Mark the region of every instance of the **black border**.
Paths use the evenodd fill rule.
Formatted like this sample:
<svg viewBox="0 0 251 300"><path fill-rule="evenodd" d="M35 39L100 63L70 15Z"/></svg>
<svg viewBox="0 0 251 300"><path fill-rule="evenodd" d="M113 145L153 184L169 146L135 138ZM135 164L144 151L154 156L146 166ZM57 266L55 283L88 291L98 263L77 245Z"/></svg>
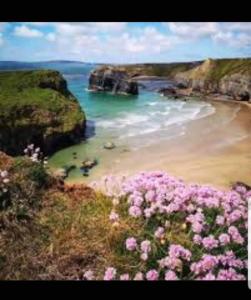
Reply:
<svg viewBox="0 0 251 300"><path fill-rule="evenodd" d="M110 21L117 22L121 21L138 22L181 21L251 21L251 15L248 1L243 2L225 1L227 2L213 1L207 3L202 0L194 3L190 1L183 2L179 1L146 1L138 2L129 0L125 1L118 0L116 1L82 1L70 2L62 1L44 0L40 2L24 1L13 2L9 1L4 3L1 8L0 13L0 21L35 21L81 21L85 22L90 21ZM95 282L73 281L0 281L1 296L4 287L8 289L8 297L14 292L25 291L29 290L28 294L21 294L24 296L42 296L45 294L50 294L52 288L67 296L74 297L75 293L81 292L80 296L82 300L87 298L87 293L90 293L92 300L96 293L106 296L119 298L126 297L135 298L139 294L143 299L143 294L156 298L159 292L163 295L163 299L171 298L171 295L177 297L180 293L184 293L185 298L189 295L198 296L202 299L212 294L219 298L221 291L225 298L228 295L240 297L243 294L251 294L246 281L238 282L214 281L210 282L200 281L158 282ZM108 295L103 292L108 291ZM34 294L31 289L34 288ZM138 294L135 293L135 287Z"/></svg>
<svg viewBox="0 0 251 300"><path fill-rule="evenodd" d="M247 0L232 1L214 0L207 2L203 0L198 1L166 0L143 1L131 0L117 0L103 1L97 0L93 1L89 0L67 1L44 0L40 2L23 0L24 1L4 1L0 11L0 21L53 21L115 21L113 22L126 21L134 22L141 21L143 22L166 21L251 21L250 7Z"/></svg>

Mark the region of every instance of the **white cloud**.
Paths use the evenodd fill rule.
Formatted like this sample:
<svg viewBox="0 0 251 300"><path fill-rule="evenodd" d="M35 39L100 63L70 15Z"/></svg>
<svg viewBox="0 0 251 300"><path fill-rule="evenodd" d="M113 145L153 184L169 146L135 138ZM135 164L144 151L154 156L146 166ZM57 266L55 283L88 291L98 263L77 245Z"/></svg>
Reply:
<svg viewBox="0 0 251 300"><path fill-rule="evenodd" d="M251 45L251 35L246 33L240 33L234 34L234 33L229 31L227 32L219 31L214 37L213 35L213 39L215 42L223 44L228 45L235 48L243 48L250 47Z"/></svg>
<svg viewBox="0 0 251 300"><path fill-rule="evenodd" d="M251 33L251 22L224 22L226 23L221 23L223 28L224 27L227 30L232 31L236 31L240 33Z"/></svg>
<svg viewBox="0 0 251 300"><path fill-rule="evenodd" d="M67 34L82 33L92 33L96 32L97 33L106 32L113 33L120 32L126 29L127 23L128 22L25 22L25 24L26 24L38 27L51 26L55 29L55 31L61 32L64 31L66 35Z"/></svg>
<svg viewBox="0 0 251 300"><path fill-rule="evenodd" d="M14 35L27 38L36 38L43 37L44 33L36 29L33 29L25 25L22 25L20 26L15 27L14 31Z"/></svg>
<svg viewBox="0 0 251 300"><path fill-rule="evenodd" d="M216 33L218 30L218 24L214 22L169 22L167 24L171 32L176 35L181 37L190 39L191 38L197 38L209 36Z"/></svg>
<svg viewBox="0 0 251 300"><path fill-rule="evenodd" d="M198 40L201 38L206 37L210 38L213 42L234 48L251 47L251 22L214 22L170 22L167 23L168 27L172 34L176 35L178 38L183 39L184 42L190 39Z"/></svg>
<svg viewBox="0 0 251 300"><path fill-rule="evenodd" d="M234 48L246 48L251 47L251 22L242 22L244 23L236 22L221 22L223 23L219 23L219 30L213 35L212 36L212 40L217 43Z"/></svg>
<svg viewBox="0 0 251 300"><path fill-rule="evenodd" d="M175 37L171 37L166 34L160 33L156 28L148 26L136 32L127 28L125 23L85 23L85 24L57 23L54 33L50 33L46 35L46 39L52 41L58 55L73 57L83 60L90 60L90 57L94 59L104 60L108 57L117 61L120 61L126 58L140 58L142 55L162 53L172 48L178 41Z"/></svg>
<svg viewBox="0 0 251 300"><path fill-rule="evenodd" d="M203 49L204 45L211 47L213 43L217 44L227 51L231 51L234 53L240 53L240 48L251 49L251 22L242 23L220 22L168 22L155 26L155 24L147 24L140 26L135 23L131 25L125 22L26 22L22 23L13 23L9 28L14 28L13 33L14 35L30 38L41 38L44 42L43 49L40 53L42 59L52 56L52 54L64 59L74 59L90 61L112 61L117 62L126 61L130 62L143 61L145 58L153 60L168 60L170 55L174 57L176 53L173 49L177 49L177 56L181 55L186 56L183 52L187 51L188 47L199 46L197 52L202 54L208 49ZM3 33L0 39L0 44L3 44L3 39L10 40L7 35L8 31L4 30L5 24L0 22L0 33ZM204 44L205 37L210 44ZM211 50L216 49L220 47L216 47Z"/></svg>

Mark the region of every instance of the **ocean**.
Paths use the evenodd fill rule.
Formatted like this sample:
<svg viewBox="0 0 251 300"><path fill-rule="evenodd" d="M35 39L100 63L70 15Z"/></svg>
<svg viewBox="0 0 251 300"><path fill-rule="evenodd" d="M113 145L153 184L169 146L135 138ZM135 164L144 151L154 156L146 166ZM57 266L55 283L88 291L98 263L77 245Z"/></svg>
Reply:
<svg viewBox="0 0 251 300"><path fill-rule="evenodd" d="M163 140L171 140L186 133L186 127L191 121L202 118L214 113L215 109L210 103L202 101L193 100L185 102L169 99L160 95L156 90L159 88L170 85L170 83L161 81L151 82L142 81L138 96L113 95L108 93L95 93L88 91L88 79L90 71L97 66L94 64L54 62L49 62L45 63L37 63L14 66L13 69L35 69L39 68L59 70L67 81L69 90L75 95L86 114L87 119L86 140L79 144L59 151L52 156L49 160L50 167L57 168L72 165L76 166L69 175L68 180L73 180L83 175L80 170L81 162L86 159L97 159L98 165L90 172L90 176L95 173L94 169L101 168L103 163L114 163L114 161L119 161L124 152L138 151L142 148L156 144ZM109 141L116 145L116 149L110 150L104 149L103 144ZM73 152L78 153L74 159Z"/></svg>

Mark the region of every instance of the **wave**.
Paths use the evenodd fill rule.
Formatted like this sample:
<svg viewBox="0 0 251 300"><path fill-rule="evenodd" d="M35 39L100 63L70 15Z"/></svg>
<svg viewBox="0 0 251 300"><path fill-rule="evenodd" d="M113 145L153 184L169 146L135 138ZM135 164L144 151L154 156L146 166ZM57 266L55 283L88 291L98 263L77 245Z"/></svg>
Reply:
<svg viewBox="0 0 251 300"><path fill-rule="evenodd" d="M121 136L120 135L120 139L124 139L124 138L140 136L155 132L159 130L160 130L161 126L160 125L156 125L145 129L140 129L142 130L136 129L132 130L125 134Z"/></svg>
<svg viewBox="0 0 251 300"><path fill-rule="evenodd" d="M97 121L97 125L106 128L123 128L131 125L135 125L140 123L145 122L150 120L150 116L145 115L145 116L139 114L131 113L129 114L127 114L123 117L118 117L112 120L103 120Z"/></svg>

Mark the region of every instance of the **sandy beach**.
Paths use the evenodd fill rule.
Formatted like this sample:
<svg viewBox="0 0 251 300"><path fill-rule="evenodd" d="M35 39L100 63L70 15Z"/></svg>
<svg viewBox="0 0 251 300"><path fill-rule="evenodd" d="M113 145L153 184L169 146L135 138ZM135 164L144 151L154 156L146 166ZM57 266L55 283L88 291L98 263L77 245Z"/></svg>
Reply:
<svg viewBox="0 0 251 300"><path fill-rule="evenodd" d="M251 163L251 137L250 133L251 123L251 109L249 104L231 101L221 101L218 99L210 100L216 110L214 114L204 118L190 122L187 127L185 134L174 139L161 142L141 149L137 151L133 151L116 154L116 149L112 150L114 154L112 159L102 161L102 168L94 168L91 172L91 176L83 179L79 178L67 180L68 184L78 183L83 182L87 183L108 174L119 175L132 175L141 171L160 170L165 171L172 175L180 177L186 181L212 185L224 189L236 181L241 181L251 185L251 173L250 169Z"/></svg>

